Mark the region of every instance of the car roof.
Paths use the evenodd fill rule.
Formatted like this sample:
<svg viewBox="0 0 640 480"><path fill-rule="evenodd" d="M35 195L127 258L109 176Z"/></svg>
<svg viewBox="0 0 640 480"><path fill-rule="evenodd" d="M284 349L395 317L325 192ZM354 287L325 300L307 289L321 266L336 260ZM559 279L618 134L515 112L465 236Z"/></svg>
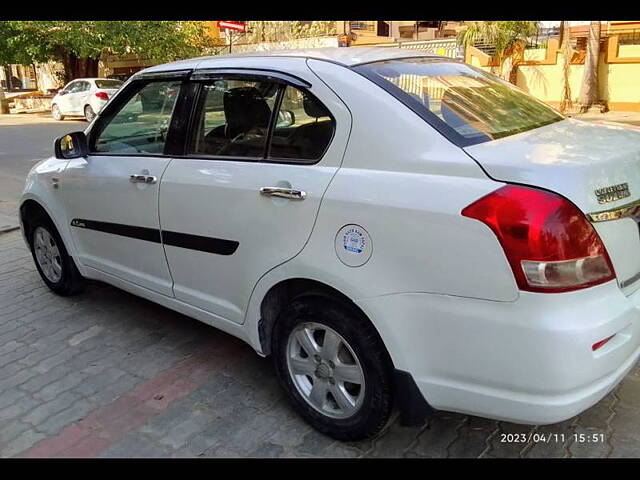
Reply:
<svg viewBox="0 0 640 480"><path fill-rule="evenodd" d="M77 81L86 81L105 80L114 80L119 81L118 79L114 79L102 77L88 77L84 78L76 78L69 82L69 83Z"/></svg>
<svg viewBox="0 0 640 480"><path fill-rule="evenodd" d="M186 69L194 69L210 67L217 63L232 58L294 57L307 58L333 62L348 67L364 63L400 58L427 57L444 58L437 55L411 49L403 49L391 47L325 47L323 48L279 50L252 52L237 54L201 57L154 66L141 71L146 73Z"/></svg>

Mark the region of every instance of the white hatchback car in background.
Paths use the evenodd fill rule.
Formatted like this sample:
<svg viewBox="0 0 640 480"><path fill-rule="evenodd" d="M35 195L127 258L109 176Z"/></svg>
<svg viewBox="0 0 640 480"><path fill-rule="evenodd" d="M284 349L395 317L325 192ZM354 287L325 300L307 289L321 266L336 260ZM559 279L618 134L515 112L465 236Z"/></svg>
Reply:
<svg viewBox="0 0 640 480"><path fill-rule="evenodd" d="M614 388L640 357L640 130L570 119L497 77L455 60L406 50L379 48L335 48L199 58L149 68L131 78L84 132L75 132L55 140L55 156L38 163L28 176L20 210L22 230L44 282L61 296L79 292L87 278L104 281L221 329L246 341L261 355L273 357L277 375L296 409L317 429L340 440L359 439L379 433L396 405L405 424L421 422L432 408L538 425L562 421L587 409Z"/></svg>
<svg viewBox="0 0 640 480"><path fill-rule="evenodd" d="M95 116L124 83L120 80L103 78L80 78L69 82L63 89L58 92L52 100L52 115L55 120L63 120L65 116L84 116L87 121L91 122Z"/></svg>

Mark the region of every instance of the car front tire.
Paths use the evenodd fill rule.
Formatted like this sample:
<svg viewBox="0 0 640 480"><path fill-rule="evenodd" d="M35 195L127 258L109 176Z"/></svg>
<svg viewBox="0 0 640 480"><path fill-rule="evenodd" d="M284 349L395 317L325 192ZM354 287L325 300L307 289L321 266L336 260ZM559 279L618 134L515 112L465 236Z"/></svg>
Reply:
<svg viewBox="0 0 640 480"><path fill-rule="evenodd" d="M376 435L388 422L393 406L393 381L391 361L381 340L370 322L359 312L337 299L323 296L297 297L278 317L273 338L273 359L280 382L289 395L294 407L315 429L337 440L346 441L362 440Z"/></svg>
<svg viewBox="0 0 640 480"><path fill-rule="evenodd" d="M76 266L73 260L68 254L60 235L50 219L42 214L38 215L28 221L29 228L28 235L29 244L36 267L45 284L55 293L62 296L70 296L81 292L85 286L85 281Z"/></svg>
<svg viewBox="0 0 640 480"><path fill-rule="evenodd" d="M58 105L54 104L52 107L52 115L53 119L57 121L61 121L64 119L64 115L62 115Z"/></svg>

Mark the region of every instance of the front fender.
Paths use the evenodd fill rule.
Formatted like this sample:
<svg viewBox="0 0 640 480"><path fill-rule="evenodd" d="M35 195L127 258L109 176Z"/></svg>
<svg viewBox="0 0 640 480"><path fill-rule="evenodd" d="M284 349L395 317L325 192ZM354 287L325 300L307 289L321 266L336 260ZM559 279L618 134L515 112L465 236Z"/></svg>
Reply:
<svg viewBox="0 0 640 480"><path fill-rule="evenodd" d="M43 208L54 224L60 235L70 256L76 256L76 248L71 233L64 203L60 192L64 185L63 179L68 160L63 160L52 157L41 161L34 166L26 177L25 187L20 202L20 224L24 240L27 241L22 216L22 206L29 200L33 201Z"/></svg>

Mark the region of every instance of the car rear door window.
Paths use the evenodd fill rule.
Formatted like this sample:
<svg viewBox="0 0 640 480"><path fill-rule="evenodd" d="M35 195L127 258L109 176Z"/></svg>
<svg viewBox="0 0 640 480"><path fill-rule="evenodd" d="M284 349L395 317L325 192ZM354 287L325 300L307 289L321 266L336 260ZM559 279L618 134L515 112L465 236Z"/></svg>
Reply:
<svg viewBox="0 0 640 480"><path fill-rule="evenodd" d="M163 154L167 135L173 111L181 85L181 81L159 81L146 84L139 91L135 92L117 112L106 116L93 137L90 146L92 153L125 154Z"/></svg>
<svg viewBox="0 0 640 480"><path fill-rule="evenodd" d="M320 159L327 148L333 136L334 128L334 123L329 111L323 104L309 93L288 85L284 92L277 118L277 122L274 129L269 154L269 160L285 159L292 162L298 161L302 163Z"/></svg>
<svg viewBox="0 0 640 480"><path fill-rule="evenodd" d="M188 154L212 156L256 158L263 158L272 114L279 89L278 85L270 81L231 79L222 78L203 85L199 98L193 136L188 149Z"/></svg>

